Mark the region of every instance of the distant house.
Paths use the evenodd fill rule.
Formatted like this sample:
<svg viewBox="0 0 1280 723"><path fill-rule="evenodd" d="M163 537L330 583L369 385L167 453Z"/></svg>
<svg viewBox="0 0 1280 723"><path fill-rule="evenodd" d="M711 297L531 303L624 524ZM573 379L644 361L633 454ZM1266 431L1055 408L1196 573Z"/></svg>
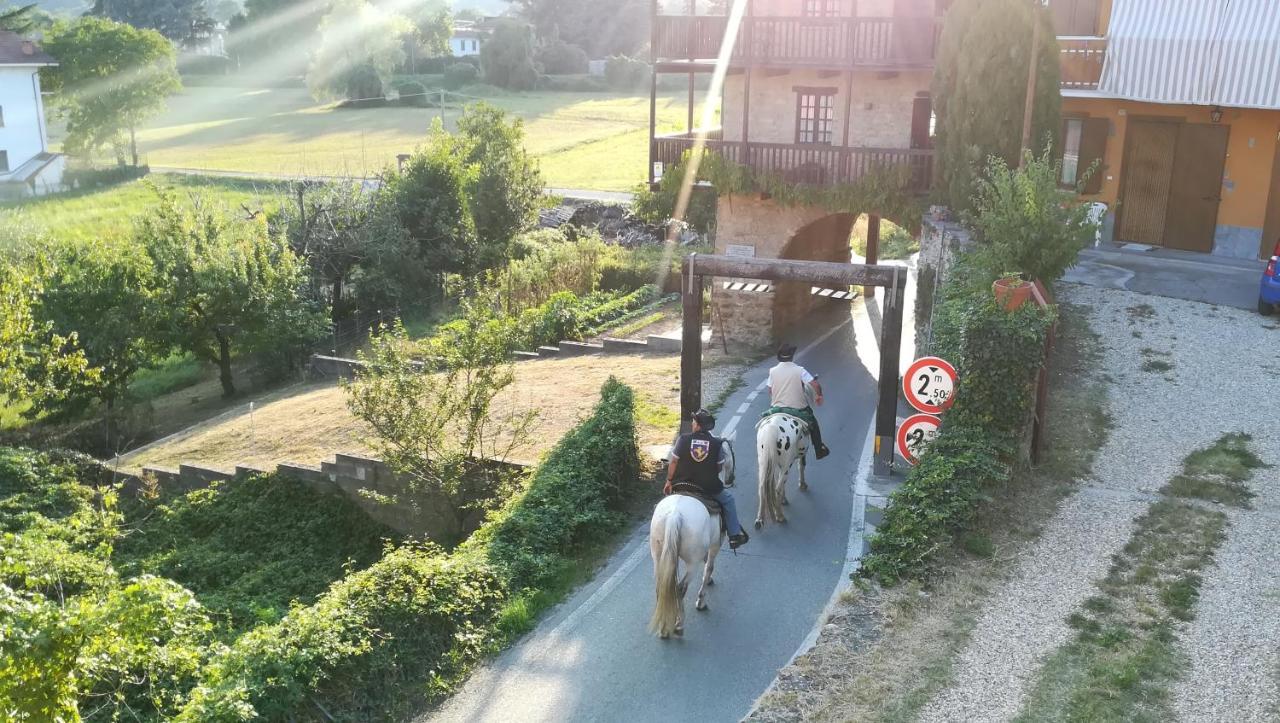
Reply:
<svg viewBox="0 0 1280 723"><path fill-rule="evenodd" d="M43 194L61 189L66 157L48 151L48 136L40 87L39 68L56 65L56 61L39 49L35 43L9 31L0 31L0 197L20 197Z"/></svg>
<svg viewBox="0 0 1280 723"><path fill-rule="evenodd" d="M1197 0L1188 3L1165 0L1050 0L1062 55L1063 179L1065 185L1074 185L1096 161L1099 170L1085 181L1084 198L1108 205L1105 239L1251 259L1269 255L1280 235L1280 51L1280 4L1273 0Z"/></svg>
<svg viewBox="0 0 1280 723"><path fill-rule="evenodd" d="M481 46L488 37L488 32L474 23L466 21L456 21L449 41L451 54L454 57L475 56L479 55Z"/></svg>

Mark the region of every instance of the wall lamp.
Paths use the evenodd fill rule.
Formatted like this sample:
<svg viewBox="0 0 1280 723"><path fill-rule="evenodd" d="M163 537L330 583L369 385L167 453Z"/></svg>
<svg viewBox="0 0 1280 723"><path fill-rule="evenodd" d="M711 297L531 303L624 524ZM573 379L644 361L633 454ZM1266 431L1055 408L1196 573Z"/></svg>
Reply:
<svg viewBox="0 0 1280 723"><path fill-rule="evenodd" d="M1210 119L1212 123L1216 124L1221 122L1223 115L1223 110L1220 106L1216 106L1211 109L1210 114Z"/></svg>

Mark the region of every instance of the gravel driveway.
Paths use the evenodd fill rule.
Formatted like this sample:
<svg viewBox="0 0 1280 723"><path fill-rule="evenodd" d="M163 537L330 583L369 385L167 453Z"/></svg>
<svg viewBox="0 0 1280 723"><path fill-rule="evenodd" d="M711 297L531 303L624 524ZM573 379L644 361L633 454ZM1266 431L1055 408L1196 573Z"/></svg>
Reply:
<svg viewBox="0 0 1280 723"><path fill-rule="evenodd" d="M1006 721L1019 714L1044 657L1073 636L1064 619L1094 592L1094 581L1105 575L1112 555L1128 541L1134 519L1145 511L1155 492L1179 470L1185 454L1215 441L1223 432L1242 431L1254 435L1253 449L1269 464L1280 464L1280 429L1273 390L1280 387L1280 324L1247 311L1109 289L1063 285L1060 299L1089 309L1089 323L1102 339L1113 429L1095 464L1095 475L1065 502L1039 539L1022 554L1004 588L995 592L956 664L954 682L925 707L923 721ZM1180 644L1192 662L1184 679L1174 686L1174 707L1182 720L1273 721L1280 712L1280 609L1280 490L1275 469L1261 470L1251 484L1258 495L1251 510L1224 509L1230 518L1227 540L1218 551L1215 565L1206 572L1195 619L1180 631Z"/></svg>

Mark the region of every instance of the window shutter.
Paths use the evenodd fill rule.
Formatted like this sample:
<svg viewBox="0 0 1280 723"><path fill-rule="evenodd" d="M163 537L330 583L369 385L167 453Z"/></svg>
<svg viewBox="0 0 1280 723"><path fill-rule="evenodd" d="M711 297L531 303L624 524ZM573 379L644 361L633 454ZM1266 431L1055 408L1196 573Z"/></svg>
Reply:
<svg viewBox="0 0 1280 723"><path fill-rule="evenodd" d="M1100 193L1106 170L1104 159L1107 141L1110 129L1110 121L1106 118L1085 118L1083 122L1080 147L1080 157L1079 166L1081 174L1085 172L1097 161L1098 165L1086 182L1083 191L1086 195Z"/></svg>
<svg viewBox="0 0 1280 723"><path fill-rule="evenodd" d="M932 148L932 139L930 135L930 123L932 112L931 97L916 97L913 102L911 126L911 149L927 149Z"/></svg>

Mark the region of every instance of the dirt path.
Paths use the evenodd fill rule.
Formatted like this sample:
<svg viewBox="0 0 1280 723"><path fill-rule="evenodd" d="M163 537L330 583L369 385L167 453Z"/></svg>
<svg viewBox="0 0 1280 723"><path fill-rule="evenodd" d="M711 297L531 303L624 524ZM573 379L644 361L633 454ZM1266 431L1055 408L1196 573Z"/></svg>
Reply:
<svg viewBox="0 0 1280 723"><path fill-rule="evenodd" d="M1183 457L1228 432L1253 433L1255 449L1266 463L1280 463L1280 440L1273 405L1257 400L1257 390L1274 388L1280 369L1275 350L1280 338L1276 325L1245 311L1119 291L1068 287L1062 300L1090 308L1090 324L1102 338L1114 428L1095 465L1095 477L1064 503L1039 540L1020 554L1011 578L993 593L967 644L956 659L952 683L927 705L921 718L928 721L1008 721L1021 712L1045 658L1075 634L1065 619L1096 591L1095 582L1106 573L1112 557L1130 538L1134 519L1147 509L1157 490L1180 471ZM1231 512L1226 541L1205 579L1195 618L1177 631L1177 647L1189 656L1190 669L1175 687L1175 711L1182 720L1268 720L1280 702L1280 574L1274 542L1280 534L1280 495L1274 472L1264 472L1252 483L1257 494L1253 509Z"/></svg>

